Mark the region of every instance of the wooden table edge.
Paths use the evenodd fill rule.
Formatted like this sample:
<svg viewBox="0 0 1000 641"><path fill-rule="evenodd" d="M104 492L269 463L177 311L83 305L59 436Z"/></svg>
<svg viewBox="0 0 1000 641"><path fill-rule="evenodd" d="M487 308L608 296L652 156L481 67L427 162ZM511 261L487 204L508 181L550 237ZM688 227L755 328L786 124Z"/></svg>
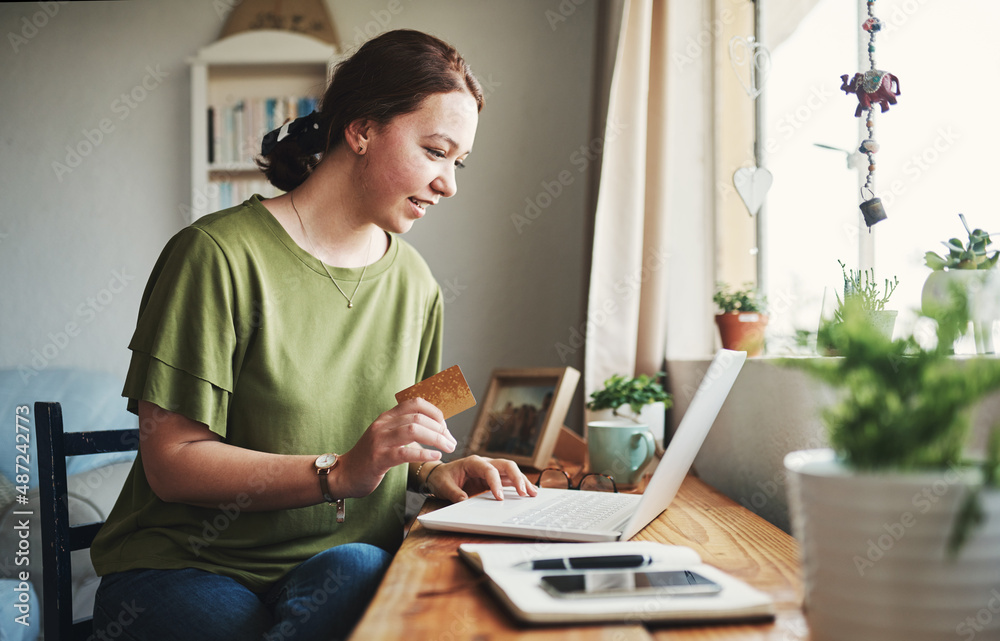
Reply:
<svg viewBox="0 0 1000 641"><path fill-rule="evenodd" d="M641 624L528 627L517 622L490 593L484 579L458 558L457 547L462 542L525 542L519 539L430 531L414 521L372 601L350 638L355 641L382 639L498 639L515 638L530 641L545 639L646 641L654 639L701 641L807 641L808 634L801 608L801 584L797 544L791 536L693 476L688 476L671 506L632 539L693 547L706 562L768 593L775 599L777 617L770 623L718 624L694 626L645 627ZM445 504L430 498L420 512L427 513Z"/></svg>

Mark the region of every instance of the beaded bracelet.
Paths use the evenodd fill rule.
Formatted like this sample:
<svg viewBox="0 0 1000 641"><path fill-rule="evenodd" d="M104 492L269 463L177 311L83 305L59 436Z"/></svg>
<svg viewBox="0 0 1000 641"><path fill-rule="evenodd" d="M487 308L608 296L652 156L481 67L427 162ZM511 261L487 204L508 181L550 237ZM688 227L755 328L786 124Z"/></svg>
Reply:
<svg viewBox="0 0 1000 641"><path fill-rule="evenodd" d="M426 496L433 496L433 493L430 488L429 484L429 480L435 471L444 464L440 463L435 466L429 471L427 476L422 483L420 483L418 492ZM418 482L419 480L419 471L423 464L423 463L418 468Z"/></svg>
<svg viewBox="0 0 1000 641"><path fill-rule="evenodd" d="M429 461L422 461L418 466L414 474L414 481L412 484L408 483L408 488L415 491L419 490L421 485L420 480L420 473L423 467Z"/></svg>

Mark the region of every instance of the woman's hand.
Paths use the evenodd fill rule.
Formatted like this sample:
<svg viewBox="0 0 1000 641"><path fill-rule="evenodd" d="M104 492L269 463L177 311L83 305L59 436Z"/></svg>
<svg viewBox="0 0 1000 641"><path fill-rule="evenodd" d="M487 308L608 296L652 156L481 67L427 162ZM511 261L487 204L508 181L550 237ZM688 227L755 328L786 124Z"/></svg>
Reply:
<svg viewBox="0 0 1000 641"><path fill-rule="evenodd" d="M490 490L497 500L503 500L503 486L514 487L519 496L537 496L537 489L520 470L514 462L504 459L494 459L473 455L436 466L427 476L427 484L435 496L454 502L465 500L471 495Z"/></svg>
<svg viewBox="0 0 1000 641"><path fill-rule="evenodd" d="M341 455L339 463L330 476L331 492L338 497L357 497L366 496L375 490L390 468L406 463L440 460L442 452L453 452L457 444L447 427L443 415L439 409L424 399L418 398L405 401L380 415L369 427L351 450Z"/></svg>

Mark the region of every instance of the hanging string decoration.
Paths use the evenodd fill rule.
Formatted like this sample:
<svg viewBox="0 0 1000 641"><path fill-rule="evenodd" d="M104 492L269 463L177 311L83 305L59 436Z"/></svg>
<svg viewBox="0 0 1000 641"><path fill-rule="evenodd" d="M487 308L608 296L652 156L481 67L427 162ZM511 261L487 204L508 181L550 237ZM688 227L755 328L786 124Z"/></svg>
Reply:
<svg viewBox="0 0 1000 641"><path fill-rule="evenodd" d="M771 69L771 53L755 36L744 37L736 36L729 41L730 64L739 82L752 101L756 101L762 93ZM773 184L773 176L769 170L760 166L761 156L759 149L759 140L760 132L755 125L755 134L758 138L754 143L753 166L736 168L733 177L733 182L737 192L744 203L751 217L757 216L765 202L767 193ZM760 109L759 105L755 105L755 112Z"/></svg>
<svg viewBox="0 0 1000 641"><path fill-rule="evenodd" d="M745 92L755 101L762 93L771 69L771 55L769 50L752 36L747 38L736 36L729 41L729 54L731 66ZM745 66L747 71L742 71Z"/></svg>
<svg viewBox="0 0 1000 641"><path fill-rule="evenodd" d="M859 103L854 116L859 117L866 112L867 137L861 144L858 151L868 157L868 172L866 181L862 189L862 198L867 198L860 206L866 224L870 230L871 226L880 221L886 219L886 213L880 199L874 196L876 163L873 155L879 151L879 145L875 138L875 106L881 106L881 112L889 111L889 106L897 103L896 97L900 95L899 81L896 75L877 69L875 59L875 41L877 33L882 30L882 23L874 14L874 7L876 0L867 0L867 19L862 25L862 29L868 33L868 49L869 70L855 74L852 78L846 74L841 76L843 92L856 94Z"/></svg>

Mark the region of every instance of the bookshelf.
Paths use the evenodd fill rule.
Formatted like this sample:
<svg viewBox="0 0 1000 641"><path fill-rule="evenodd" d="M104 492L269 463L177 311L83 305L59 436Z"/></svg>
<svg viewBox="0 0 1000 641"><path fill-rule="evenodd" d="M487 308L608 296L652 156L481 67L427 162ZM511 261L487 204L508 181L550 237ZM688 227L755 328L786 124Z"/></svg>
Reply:
<svg viewBox="0 0 1000 641"><path fill-rule="evenodd" d="M259 152L261 139L266 132L282 124L285 118L308 114L312 107L309 99L319 101L338 57L335 47L312 37L290 31L256 30L228 36L201 49L189 61L191 68L191 203L181 205L181 214L189 222L214 211L241 202L253 192L272 197L278 193L266 180L252 160Z"/></svg>

